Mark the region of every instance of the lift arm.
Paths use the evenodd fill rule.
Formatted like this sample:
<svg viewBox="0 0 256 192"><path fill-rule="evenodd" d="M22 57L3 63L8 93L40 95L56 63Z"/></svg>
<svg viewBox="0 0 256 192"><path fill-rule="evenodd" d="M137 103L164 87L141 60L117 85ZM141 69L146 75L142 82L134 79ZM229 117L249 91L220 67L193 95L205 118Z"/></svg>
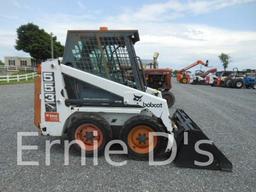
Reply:
<svg viewBox="0 0 256 192"><path fill-rule="evenodd" d="M180 72L184 72L200 64L203 65L207 67L208 65L208 60L206 60L206 62L201 61L203 60L199 60L195 62L184 68L178 71Z"/></svg>

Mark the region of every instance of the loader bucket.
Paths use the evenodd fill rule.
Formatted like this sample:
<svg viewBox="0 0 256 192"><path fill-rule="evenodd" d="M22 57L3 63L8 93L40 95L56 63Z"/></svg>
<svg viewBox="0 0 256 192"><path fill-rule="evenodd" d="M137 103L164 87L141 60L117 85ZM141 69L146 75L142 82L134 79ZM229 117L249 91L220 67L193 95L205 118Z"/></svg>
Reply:
<svg viewBox="0 0 256 192"><path fill-rule="evenodd" d="M226 157L202 131L194 121L181 109L177 109L173 115L172 120L175 125L174 132L175 138L177 145L177 153L174 162L177 166L182 167L193 168L206 169L228 171L232 171L232 164Z"/></svg>

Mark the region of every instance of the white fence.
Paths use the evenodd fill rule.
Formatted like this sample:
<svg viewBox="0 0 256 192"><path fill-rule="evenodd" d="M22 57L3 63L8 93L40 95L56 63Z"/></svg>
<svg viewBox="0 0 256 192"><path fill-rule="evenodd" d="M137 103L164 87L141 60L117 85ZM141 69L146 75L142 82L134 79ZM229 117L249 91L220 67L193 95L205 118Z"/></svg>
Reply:
<svg viewBox="0 0 256 192"><path fill-rule="evenodd" d="M28 81L30 79L34 79L37 75L37 73L33 72L34 73L30 73L18 75L10 75L0 76L0 82L4 82L8 83L12 81L13 83L13 81L18 82L24 80Z"/></svg>
<svg viewBox="0 0 256 192"><path fill-rule="evenodd" d="M31 71L29 72L33 71L35 72L36 71L36 67L22 67L8 66L0 66L0 70L3 71L11 72L24 71L26 72L27 70L28 72Z"/></svg>

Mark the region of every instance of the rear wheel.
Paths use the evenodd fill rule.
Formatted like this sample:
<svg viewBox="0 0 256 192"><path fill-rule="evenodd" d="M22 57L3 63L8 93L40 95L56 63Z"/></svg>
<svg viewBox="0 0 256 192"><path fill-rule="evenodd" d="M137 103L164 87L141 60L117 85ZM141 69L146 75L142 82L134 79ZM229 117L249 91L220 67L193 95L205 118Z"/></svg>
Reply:
<svg viewBox="0 0 256 192"><path fill-rule="evenodd" d="M150 133L155 132L165 132L164 128L161 123L158 122L157 119L147 116L139 115L131 118L125 123L121 133L121 137L122 139L126 144L128 148L128 153L131 158L143 160L148 160L150 151L150 149L153 149L153 154L158 155L165 150L166 145L167 141L166 138L162 137L155 136L152 140L150 140L149 135Z"/></svg>
<svg viewBox="0 0 256 192"><path fill-rule="evenodd" d="M69 140L72 141L74 140L79 141L73 145L71 146L73 147L78 151L84 150L87 156L92 156L94 152L94 150L98 149L98 155L102 155L103 154L106 143L111 139L111 131L110 126L107 121L103 118L97 115L91 114L93 115L84 115L83 118L76 120L72 125L67 131ZM79 143L81 141L82 145Z"/></svg>
<svg viewBox="0 0 256 192"><path fill-rule="evenodd" d="M175 97L173 93L169 91L163 91L162 93L162 97L166 100L169 108L173 106L175 102Z"/></svg>
<svg viewBox="0 0 256 192"><path fill-rule="evenodd" d="M256 90L256 83L252 86L254 90L255 88Z"/></svg>
<svg viewBox="0 0 256 192"><path fill-rule="evenodd" d="M225 87L230 88L232 87L232 79L227 78L224 82Z"/></svg>
<svg viewBox="0 0 256 192"><path fill-rule="evenodd" d="M196 84L194 85L199 84L199 80L197 76L193 81L192 84Z"/></svg>

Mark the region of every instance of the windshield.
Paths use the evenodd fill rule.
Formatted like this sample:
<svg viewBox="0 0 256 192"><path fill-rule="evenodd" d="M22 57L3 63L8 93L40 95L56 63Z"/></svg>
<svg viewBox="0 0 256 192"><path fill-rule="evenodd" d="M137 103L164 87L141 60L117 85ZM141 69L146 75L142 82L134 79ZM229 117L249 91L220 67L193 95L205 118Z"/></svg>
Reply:
<svg viewBox="0 0 256 192"><path fill-rule="evenodd" d="M129 36L122 35L118 34L119 35L114 34L102 35L104 33L91 33L89 36L85 33L81 33L78 38L71 38L74 36L69 35L67 39L64 56L64 63L69 63L69 65L76 68L111 80L134 88L140 89L144 89L144 78L142 75L138 61L134 51L133 42Z"/></svg>

